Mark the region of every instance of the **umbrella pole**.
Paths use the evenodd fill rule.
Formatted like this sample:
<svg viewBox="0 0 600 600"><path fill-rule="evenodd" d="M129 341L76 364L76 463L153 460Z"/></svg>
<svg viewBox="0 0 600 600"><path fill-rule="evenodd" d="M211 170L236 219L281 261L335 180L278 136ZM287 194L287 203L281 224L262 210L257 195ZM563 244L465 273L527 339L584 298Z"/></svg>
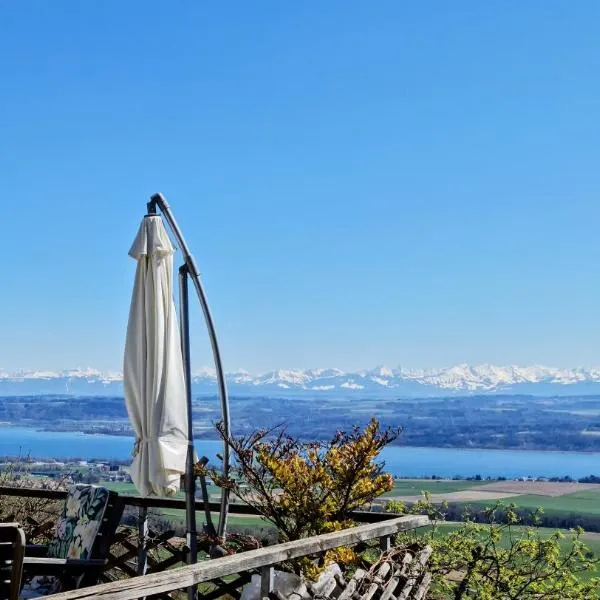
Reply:
<svg viewBox="0 0 600 600"><path fill-rule="evenodd" d="M214 325L198 269L166 199L162 194L158 193L153 195L147 205L148 214L155 214L158 206L175 237L184 257L185 263L188 269L187 273L191 279L197 294L205 319L212 349L214 359L221 405L222 421L226 440L224 441L222 458L223 468L223 477L227 477L229 473L230 459L230 449L228 443L230 436L230 418L228 397L224 372ZM226 487L221 492L221 503L219 521L217 531L219 537L224 538L226 534L227 517L229 508L229 491Z"/></svg>
<svg viewBox="0 0 600 600"><path fill-rule="evenodd" d="M188 425L188 444L185 479L186 511L186 542L188 549L188 564L195 564L197 560L197 535L195 505L195 497L196 487L194 471L194 452L192 410L191 377L189 324L188 269L186 264L179 268L180 310L180 324L182 351L186 390ZM197 586L188 586L188 600L197 600Z"/></svg>

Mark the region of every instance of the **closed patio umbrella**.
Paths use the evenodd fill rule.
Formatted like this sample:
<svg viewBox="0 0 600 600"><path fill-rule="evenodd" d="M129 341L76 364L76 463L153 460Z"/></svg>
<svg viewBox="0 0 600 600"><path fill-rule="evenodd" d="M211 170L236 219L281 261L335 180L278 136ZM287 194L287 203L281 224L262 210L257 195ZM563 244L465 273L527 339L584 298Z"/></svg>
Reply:
<svg viewBox="0 0 600 600"><path fill-rule="evenodd" d="M179 487L181 475L185 475L187 561L191 564L197 562L196 488L194 464L199 462L193 446L189 306L188 280L192 282L203 313L214 358L225 438L222 456L222 474L227 477L229 470L229 450L228 441L230 430L229 406L224 372L214 325L197 267L168 203L162 194L154 194L147 204L147 212L129 253L138 262L127 330L124 363L124 392L127 408L136 436L131 474L134 483L141 495L173 495ZM222 488L218 527L213 527L206 484L202 484L202 494L205 506L206 530L213 538L214 550L218 552L217 541L225 538L229 503L228 488ZM165 223L175 239L184 260L178 271L180 310L178 319L173 298L173 246L165 228ZM188 600L197 600L197 588L193 585L188 587ZM144 573L145 561L140 555L138 562L138 573ZM203 456L202 464L209 460Z"/></svg>
<svg viewBox="0 0 600 600"><path fill-rule="evenodd" d="M124 360L124 392L127 409L136 437L131 473L133 483L141 495L172 496L179 489L180 477L185 473L188 444L188 420L185 379L178 321L173 298L173 260L174 248L159 215L149 215L144 217L129 253L138 262L127 330Z"/></svg>

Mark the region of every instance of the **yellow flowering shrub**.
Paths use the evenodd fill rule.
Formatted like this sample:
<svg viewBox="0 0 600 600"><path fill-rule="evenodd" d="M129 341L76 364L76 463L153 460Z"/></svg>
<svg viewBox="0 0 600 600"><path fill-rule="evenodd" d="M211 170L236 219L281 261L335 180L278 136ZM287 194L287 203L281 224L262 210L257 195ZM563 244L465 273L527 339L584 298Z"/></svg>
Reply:
<svg viewBox="0 0 600 600"><path fill-rule="evenodd" d="M217 484L230 487L234 494L253 507L267 520L276 525L281 542L340 530L352 526L351 513L393 488L393 477L383 471L383 463L377 461L380 451L398 436L399 430L382 429L374 417L364 429L354 428L352 432L338 432L328 443L304 443L290 437L282 430L261 430L247 437L226 439L236 460L230 478L225 480L216 472L210 472ZM355 559L353 551L346 548L328 552L321 564L335 561L347 563ZM310 575L306 565L305 574ZM223 436L222 427L217 426Z"/></svg>

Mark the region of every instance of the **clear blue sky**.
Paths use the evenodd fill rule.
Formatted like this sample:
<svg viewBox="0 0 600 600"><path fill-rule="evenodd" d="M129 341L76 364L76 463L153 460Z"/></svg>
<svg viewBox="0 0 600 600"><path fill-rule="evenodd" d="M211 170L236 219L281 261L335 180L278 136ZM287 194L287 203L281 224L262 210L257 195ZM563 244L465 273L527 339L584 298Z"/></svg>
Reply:
<svg viewBox="0 0 600 600"><path fill-rule="evenodd" d="M163 191L174 208L201 268L221 339L226 369L329 366L351 369L382 363L412 367L444 366L460 362L535 363L567 366L600 364L600 83L599 2L566 0L426 2L286 2L10 1L0 5L0 189L2 213L0 312L0 367L5 369L90 367L120 369L134 264L126 255L151 192ZM194 365L210 364L207 345L195 313Z"/></svg>

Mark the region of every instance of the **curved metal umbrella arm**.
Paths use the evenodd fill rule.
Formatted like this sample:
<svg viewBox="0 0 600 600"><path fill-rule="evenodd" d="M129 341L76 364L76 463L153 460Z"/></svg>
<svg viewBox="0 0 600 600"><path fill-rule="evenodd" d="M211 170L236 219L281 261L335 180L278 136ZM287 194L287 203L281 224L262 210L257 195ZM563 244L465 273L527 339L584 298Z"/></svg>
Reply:
<svg viewBox="0 0 600 600"><path fill-rule="evenodd" d="M204 315L212 350L216 373L220 400L224 435L225 439L223 445L223 474L226 478L229 474L230 460L230 451L227 441L230 436L230 416L228 396L220 352L213 320L208 304L205 292L200 279L200 274L194 259L179 228L168 203L162 194L158 193L153 195L147 204L148 214L155 214L158 207L177 241L183 255L188 272L195 289ZM220 513L217 533L219 537L224 537L226 530L226 526L229 503L229 491L226 487L222 489Z"/></svg>

